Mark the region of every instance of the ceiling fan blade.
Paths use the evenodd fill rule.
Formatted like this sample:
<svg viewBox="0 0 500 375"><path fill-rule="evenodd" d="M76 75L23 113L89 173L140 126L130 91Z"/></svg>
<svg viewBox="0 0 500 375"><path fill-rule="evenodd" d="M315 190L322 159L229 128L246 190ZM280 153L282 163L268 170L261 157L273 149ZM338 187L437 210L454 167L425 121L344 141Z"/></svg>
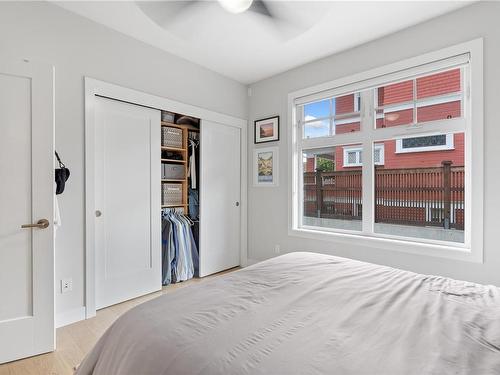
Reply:
<svg viewBox="0 0 500 375"><path fill-rule="evenodd" d="M144 14L157 24L163 28L167 28L177 18L183 13L190 10L195 5L203 2L200 0L191 0L187 1L136 1L137 6L142 10Z"/></svg>
<svg viewBox="0 0 500 375"><path fill-rule="evenodd" d="M252 4L248 10L255 14L263 16L271 22L272 22L276 35L283 40L288 40L292 39L308 30L313 25L303 21L305 20L296 14L290 13L290 6L284 2L264 0L254 0Z"/></svg>
<svg viewBox="0 0 500 375"><path fill-rule="evenodd" d="M271 12L269 8L263 0L254 0L251 5L249 9L249 11L251 11L271 18L275 18L275 15Z"/></svg>

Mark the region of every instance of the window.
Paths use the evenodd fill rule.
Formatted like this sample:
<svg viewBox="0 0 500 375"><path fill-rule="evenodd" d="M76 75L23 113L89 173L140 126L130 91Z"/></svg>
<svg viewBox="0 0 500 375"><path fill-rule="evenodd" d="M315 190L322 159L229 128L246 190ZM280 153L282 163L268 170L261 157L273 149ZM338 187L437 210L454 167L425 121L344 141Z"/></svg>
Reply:
<svg viewBox="0 0 500 375"><path fill-rule="evenodd" d="M361 231L361 196L362 192L361 171L345 171L341 163L343 150L349 148L341 146L303 150L302 161L303 179L302 183L303 201L303 215L301 225L329 229L339 229L357 231Z"/></svg>
<svg viewBox="0 0 500 375"><path fill-rule="evenodd" d="M300 118L300 124L302 127L302 139L314 138L329 137L338 134L359 131L360 121L360 93L354 93L333 98L307 103L299 108L301 113Z"/></svg>
<svg viewBox="0 0 500 375"><path fill-rule="evenodd" d="M463 214L465 207L465 154L464 150L465 138L465 133L457 133L450 136L444 135L415 137L396 140L396 144L408 145L410 149L438 148L432 154L425 152L420 152L413 154L394 154L391 161L385 169L375 169L373 193L375 201L374 233L379 234L445 242L465 244ZM446 138L456 138L458 148L453 150L438 151L439 145L429 146L429 143L446 143Z"/></svg>
<svg viewBox="0 0 500 375"><path fill-rule="evenodd" d="M356 243L369 245L377 240L393 249L476 261L482 259L482 155L471 153L471 147L481 148L482 136L482 42L471 42L447 50L425 55L333 82L328 89L326 84L319 86L321 90L307 89L290 95L294 111L293 163L292 184L291 233L311 237L341 239L347 241L353 236ZM470 89L473 84L478 88L474 98ZM472 56L476 56L478 64L472 65ZM473 171L480 178L472 180Z"/></svg>
<svg viewBox="0 0 500 375"><path fill-rule="evenodd" d="M442 134L438 135L431 135L416 137L409 137L396 140L396 153L422 152L430 151L449 150L454 150L454 138L453 134Z"/></svg>
<svg viewBox="0 0 500 375"><path fill-rule="evenodd" d="M344 147L343 160L343 167L358 167L362 166L362 148L358 146L350 147ZM384 144L376 144L374 147L374 157L373 155L375 165L384 165Z"/></svg>
<svg viewBox="0 0 500 375"><path fill-rule="evenodd" d="M344 147L343 162L343 166L346 167L357 167L362 166L362 158L361 156L362 152L362 148L356 147Z"/></svg>
<svg viewBox="0 0 500 375"><path fill-rule="evenodd" d="M354 94L354 112L359 112L361 108L361 96L359 92Z"/></svg>
<svg viewBox="0 0 500 375"><path fill-rule="evenodd" d="M459 67L438 73L386 85L376 88L374 93L376 112L376 127L380 128L421 123L439 120L456 118L462 116L462 71Z"/></svg>

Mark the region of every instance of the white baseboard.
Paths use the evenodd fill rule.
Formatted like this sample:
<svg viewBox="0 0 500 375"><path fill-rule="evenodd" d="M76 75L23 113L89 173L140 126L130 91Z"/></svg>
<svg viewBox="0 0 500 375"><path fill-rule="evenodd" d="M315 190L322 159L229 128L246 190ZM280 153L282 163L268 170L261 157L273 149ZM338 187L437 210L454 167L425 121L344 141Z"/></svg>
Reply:
<svg viewBox="0 0 500 375"><path fill-rule="evenodd" d="M260 262L262 260L252 259L247 259L246 266L249 266Z"/></svg>
<svg viewBox="0 0 500 375"><path fill-rule="evenodd" d="M56 314L55 323L56 329L85 319L86 318L85 314L86 310L84 306L82 306L77 308L61 312Z"/></svg>

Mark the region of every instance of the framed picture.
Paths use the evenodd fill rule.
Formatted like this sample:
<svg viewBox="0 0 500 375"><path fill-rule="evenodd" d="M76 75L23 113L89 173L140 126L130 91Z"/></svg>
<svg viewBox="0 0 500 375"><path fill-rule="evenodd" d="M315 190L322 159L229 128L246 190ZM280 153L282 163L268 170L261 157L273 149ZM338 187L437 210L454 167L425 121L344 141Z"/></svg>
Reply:
<svg viewBox="0 0 500 375"><path fill-rule="evenodd" d="M254 143L256 144L275 141L279 141L279 116L275 116L269 118L258 120L254 122L254 136L255 134Z"/></svg>
<svg viewBox="0 0 500 375"><path fill-rule="evenodd" d="M259 148L254 150L254 186L269 186L271 187L278 186L278 177L279 173L278 160L278 147L269 147L267 148Z"/></svg>

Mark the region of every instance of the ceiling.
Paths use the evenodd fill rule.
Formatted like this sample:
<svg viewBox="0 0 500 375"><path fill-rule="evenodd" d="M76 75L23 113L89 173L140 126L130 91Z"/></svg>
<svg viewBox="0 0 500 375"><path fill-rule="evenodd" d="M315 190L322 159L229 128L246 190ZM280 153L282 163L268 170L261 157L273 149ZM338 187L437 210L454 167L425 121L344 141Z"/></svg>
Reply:
<svg viewBox="0 0 500 375"><path fill-rule="evenodd" d="M175 12L180 2L171 2L163 6L158 2L152 6L160 7L154 13L155 22L143 11L145 3L140 6L134 1L55 1L57 5L129 36L203 66L245 84L252 83L320 58L364 43L470 4L472 1L390 1L386 2L372 1L273 1L267 3L271 11L280 18L275 22L258 13L246 12L239 14L227 13L216 1L200 1L181 12Z"/></svg>

